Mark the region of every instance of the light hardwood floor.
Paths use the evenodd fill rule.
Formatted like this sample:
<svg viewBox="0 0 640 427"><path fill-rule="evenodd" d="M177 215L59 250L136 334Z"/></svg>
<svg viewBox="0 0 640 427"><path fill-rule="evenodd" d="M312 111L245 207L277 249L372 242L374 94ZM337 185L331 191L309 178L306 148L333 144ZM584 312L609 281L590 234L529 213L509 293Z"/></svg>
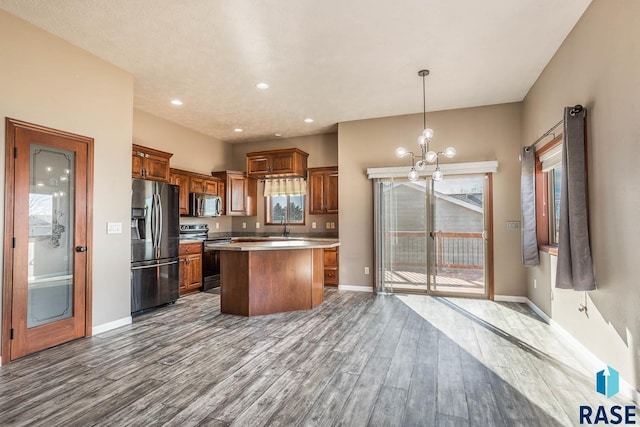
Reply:
<svg viewBox="0 0 640 427"><path fill-rule="evenodd" d="M152 425L255 426L337 425L406 426L466 425L483 426L553 426L578 424L578 405L620 404L620 399L605 399L595 393L593 374L544 323L524 305L464 299L413 296L375 296L365 293L325 290L326 301L315 310L247 318L219 314L219 297L205 292L183 297L175 304L135 318L132 325L35 354L0 368L0 425L85 426L148 426Z"/></svg>

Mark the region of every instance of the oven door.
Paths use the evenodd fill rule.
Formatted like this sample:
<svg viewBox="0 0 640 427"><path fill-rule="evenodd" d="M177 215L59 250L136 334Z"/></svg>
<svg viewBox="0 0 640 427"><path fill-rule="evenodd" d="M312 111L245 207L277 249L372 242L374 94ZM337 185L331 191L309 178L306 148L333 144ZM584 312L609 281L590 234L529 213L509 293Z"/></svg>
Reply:
<svg viewBox="0 0 640 427"><path fill-rule="evenodd" d="M203 256L203 285L202 290L206 291L220 286L220 251L218 250L207 249L205 245Z"/></svg>

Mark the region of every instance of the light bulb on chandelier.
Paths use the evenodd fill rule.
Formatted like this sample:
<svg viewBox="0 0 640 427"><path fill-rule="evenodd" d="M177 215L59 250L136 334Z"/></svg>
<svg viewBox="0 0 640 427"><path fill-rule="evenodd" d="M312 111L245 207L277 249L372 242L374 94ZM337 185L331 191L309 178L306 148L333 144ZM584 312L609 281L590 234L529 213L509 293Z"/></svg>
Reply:
<svg viewBox="0 0 640 427"><path fill-rule="evenodd" d="M402 147L397 148L395 152L397 157L402 158L411 155L412 159L412 165L408 175L409 181L416 181L419 177L418 171L424 170L427 163L436 163L436 168L432 175L432 179L437 181L442 180L444 176L438 162L440 154L447 158L452 158L456 155L456 151L454 147L447 147L444 151L438 152L430 149L430 144L434 136L434 130L427 127L426 120L426 100L425 77L429 75L429 70L419 70L418 75L422 77L423 89L423 133L416 139L420 148L420 155L417 156L412 152Z"/></svg>

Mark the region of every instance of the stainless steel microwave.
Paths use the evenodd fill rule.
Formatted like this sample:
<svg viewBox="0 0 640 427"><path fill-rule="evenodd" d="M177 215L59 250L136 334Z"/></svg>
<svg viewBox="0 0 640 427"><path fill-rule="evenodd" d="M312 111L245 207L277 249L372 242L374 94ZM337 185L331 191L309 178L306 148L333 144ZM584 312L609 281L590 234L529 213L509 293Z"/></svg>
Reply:
<svg viewBox="0 0 640 427"><path fill-rule="evenodd" d="M189 216L194 217L214 217L222 215L222 199L218 196L201 193L189 193Z"/></svg>

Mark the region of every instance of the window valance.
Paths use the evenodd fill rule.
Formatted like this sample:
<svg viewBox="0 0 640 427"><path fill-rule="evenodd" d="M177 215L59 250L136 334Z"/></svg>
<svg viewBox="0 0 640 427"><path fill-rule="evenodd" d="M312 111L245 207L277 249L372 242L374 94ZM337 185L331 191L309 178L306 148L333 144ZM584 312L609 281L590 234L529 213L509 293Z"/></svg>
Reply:
<svg viewBox="0 0 640 427"><path fill-rule="evenodd" d="M305 179L301 178L287 178L285 179L267 179L264 183L264 196L268 197L278 196L307 195L307 184Z"/></svg>

